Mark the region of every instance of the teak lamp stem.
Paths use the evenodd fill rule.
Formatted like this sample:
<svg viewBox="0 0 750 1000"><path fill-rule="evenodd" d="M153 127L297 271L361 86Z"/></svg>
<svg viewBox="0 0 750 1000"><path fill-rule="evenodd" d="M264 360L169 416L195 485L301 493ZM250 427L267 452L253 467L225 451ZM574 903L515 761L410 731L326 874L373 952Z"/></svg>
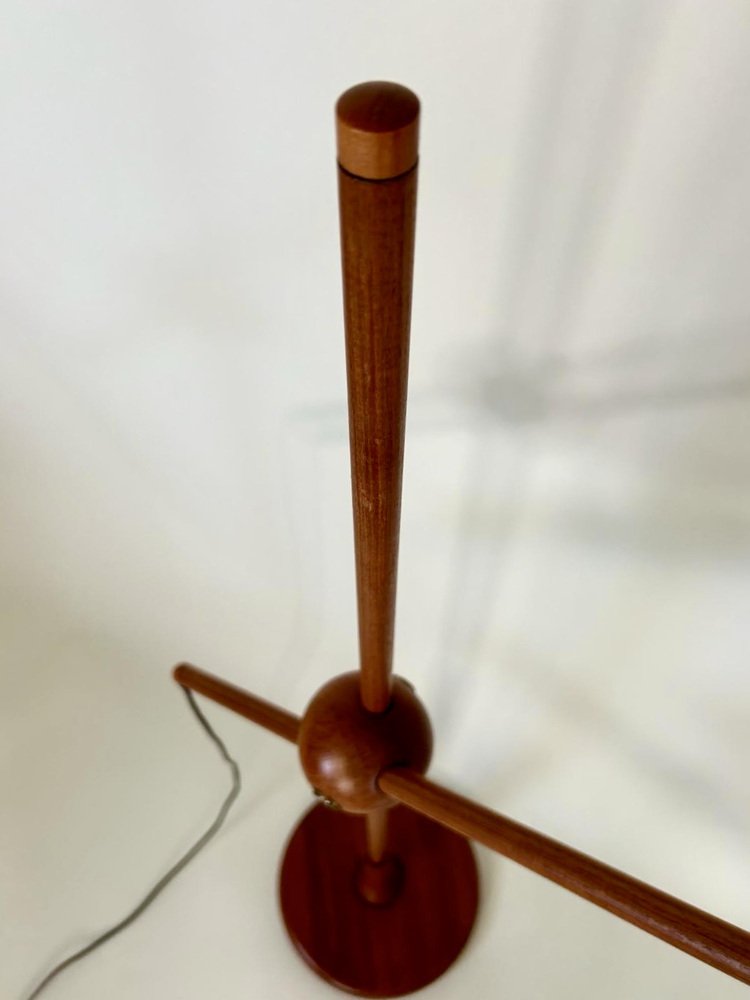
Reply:
<svg viewBox="0 0 750 1000"><path fill-rule="evenodd" d="M419 104L411 92L397 85L365 84L344 93L336 108L339 202L356 577L359 635L361 696L364 707L375 714L385 711L390 703L407 388L416 206ZM387 814L383 808L366 814L369 860L379 864L386 850Z"/></svg>
<svg viewBox="0 0 750 1000"><path fill-rule="evenodd" d="M416 201L419 104L413 93L396 84L368 84L353 88L343 95L336 107L340 221L349 421L362 702L370 712L383 712L389 705L394 628L403 458L405 428Z"/></svg>
<svg viewBox="0 0 750 1000"><path fill-rule="evenodd" d="M470 934L478 904L478 876L468 836L735 978L750 984L750 934L424 778L433 745L427 713L406 680L391 675L406 400L416 193L419 102L411 92L395 84L369 83L347 90L337 104L338 169L360 659L360 671L334 677L316 693L301 718L185 663L174 669L175 680L298 745L302 768L322 803L305 814L286 845L279 881L281 910L288 933L304 960L327 981L363 997L395 997L422 988L443 973L457 958Z"/></svg>

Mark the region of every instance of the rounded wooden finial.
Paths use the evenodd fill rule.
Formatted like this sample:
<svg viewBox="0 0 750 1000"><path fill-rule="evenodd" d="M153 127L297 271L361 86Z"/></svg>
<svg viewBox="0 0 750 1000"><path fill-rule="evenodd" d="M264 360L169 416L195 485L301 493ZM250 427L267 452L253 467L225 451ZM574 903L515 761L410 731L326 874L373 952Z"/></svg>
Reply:
<svg viewBox="0 0 750 1000"><path fill-rule="evenodd" d="M415 94L407 88L391 82L375 81L360 84L349 89L339 99L336 106L337 143L338 162L348 172L363 179L382 180L395 177L410 170L417 163L420 103Z"/></svg>

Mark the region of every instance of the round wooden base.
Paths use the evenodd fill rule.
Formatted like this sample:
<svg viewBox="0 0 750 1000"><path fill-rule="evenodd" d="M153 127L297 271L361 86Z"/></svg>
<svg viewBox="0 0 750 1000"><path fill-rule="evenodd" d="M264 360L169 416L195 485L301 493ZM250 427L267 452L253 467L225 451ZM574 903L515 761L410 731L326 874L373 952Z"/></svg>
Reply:
<svg viewBox="0 0 750 1000"><path fill-rule="evenodd" d="M280 873L280 904L287 930L299 952L317 974L339 988L364 997L396 997L418 990L436 979L455 961L470 935L478 905L478 875L472 848L465 839L404 806L389 810L387 864L395 859L403 874L396 897L383 906L366 902L356 886L366 852L365 817L333 811L317 805L305 814L288 842Z"/></svg>

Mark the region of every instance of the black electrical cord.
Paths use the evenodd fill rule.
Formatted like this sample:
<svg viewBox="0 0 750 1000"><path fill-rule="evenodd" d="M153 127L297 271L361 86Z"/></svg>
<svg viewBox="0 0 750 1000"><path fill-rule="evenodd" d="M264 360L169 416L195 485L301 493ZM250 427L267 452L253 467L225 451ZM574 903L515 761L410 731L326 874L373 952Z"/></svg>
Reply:
<svg viewBox="0 0 750 1000"><path fill-rule="evenodd" d="M213 823L198 840L152 888L143 899L131 912L115 925L98 936L87 945L61 962L52 969L25 999L34 1000L62 971L89 954L129 926L144 912L163 890L193 859L208 843L220 829L241 788L241 778L238 765L229 754L224 743L213 729L196 702L192 692L186 688L182 688L190 706L204 730L217 747L221 755L229 766L232 777L232 786Z"/></svg>

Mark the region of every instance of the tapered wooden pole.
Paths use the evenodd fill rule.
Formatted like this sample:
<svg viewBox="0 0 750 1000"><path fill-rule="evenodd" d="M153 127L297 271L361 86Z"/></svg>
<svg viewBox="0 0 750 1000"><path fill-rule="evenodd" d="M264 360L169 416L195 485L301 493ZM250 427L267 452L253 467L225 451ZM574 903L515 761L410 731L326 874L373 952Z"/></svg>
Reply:
<svg viewBox="0 0 750 1000"><path fill-rule="evenodd" d="M407 769L392 769L384 772L379 779L379 787L391 797L459 833L472 838L683 951L743 982L750 983L750 934L741 929L544 835L438 785Z"/></svg>
<svg viewBox="0 0 750 1000"><path fill-rule="evenodd" d="M419 103L412 91L391 83L366 83L344 92L336 107L342 263L359 638L362 702L369 711L380 713L389 705L393 642L408 364L416 198Z"/></svg>

